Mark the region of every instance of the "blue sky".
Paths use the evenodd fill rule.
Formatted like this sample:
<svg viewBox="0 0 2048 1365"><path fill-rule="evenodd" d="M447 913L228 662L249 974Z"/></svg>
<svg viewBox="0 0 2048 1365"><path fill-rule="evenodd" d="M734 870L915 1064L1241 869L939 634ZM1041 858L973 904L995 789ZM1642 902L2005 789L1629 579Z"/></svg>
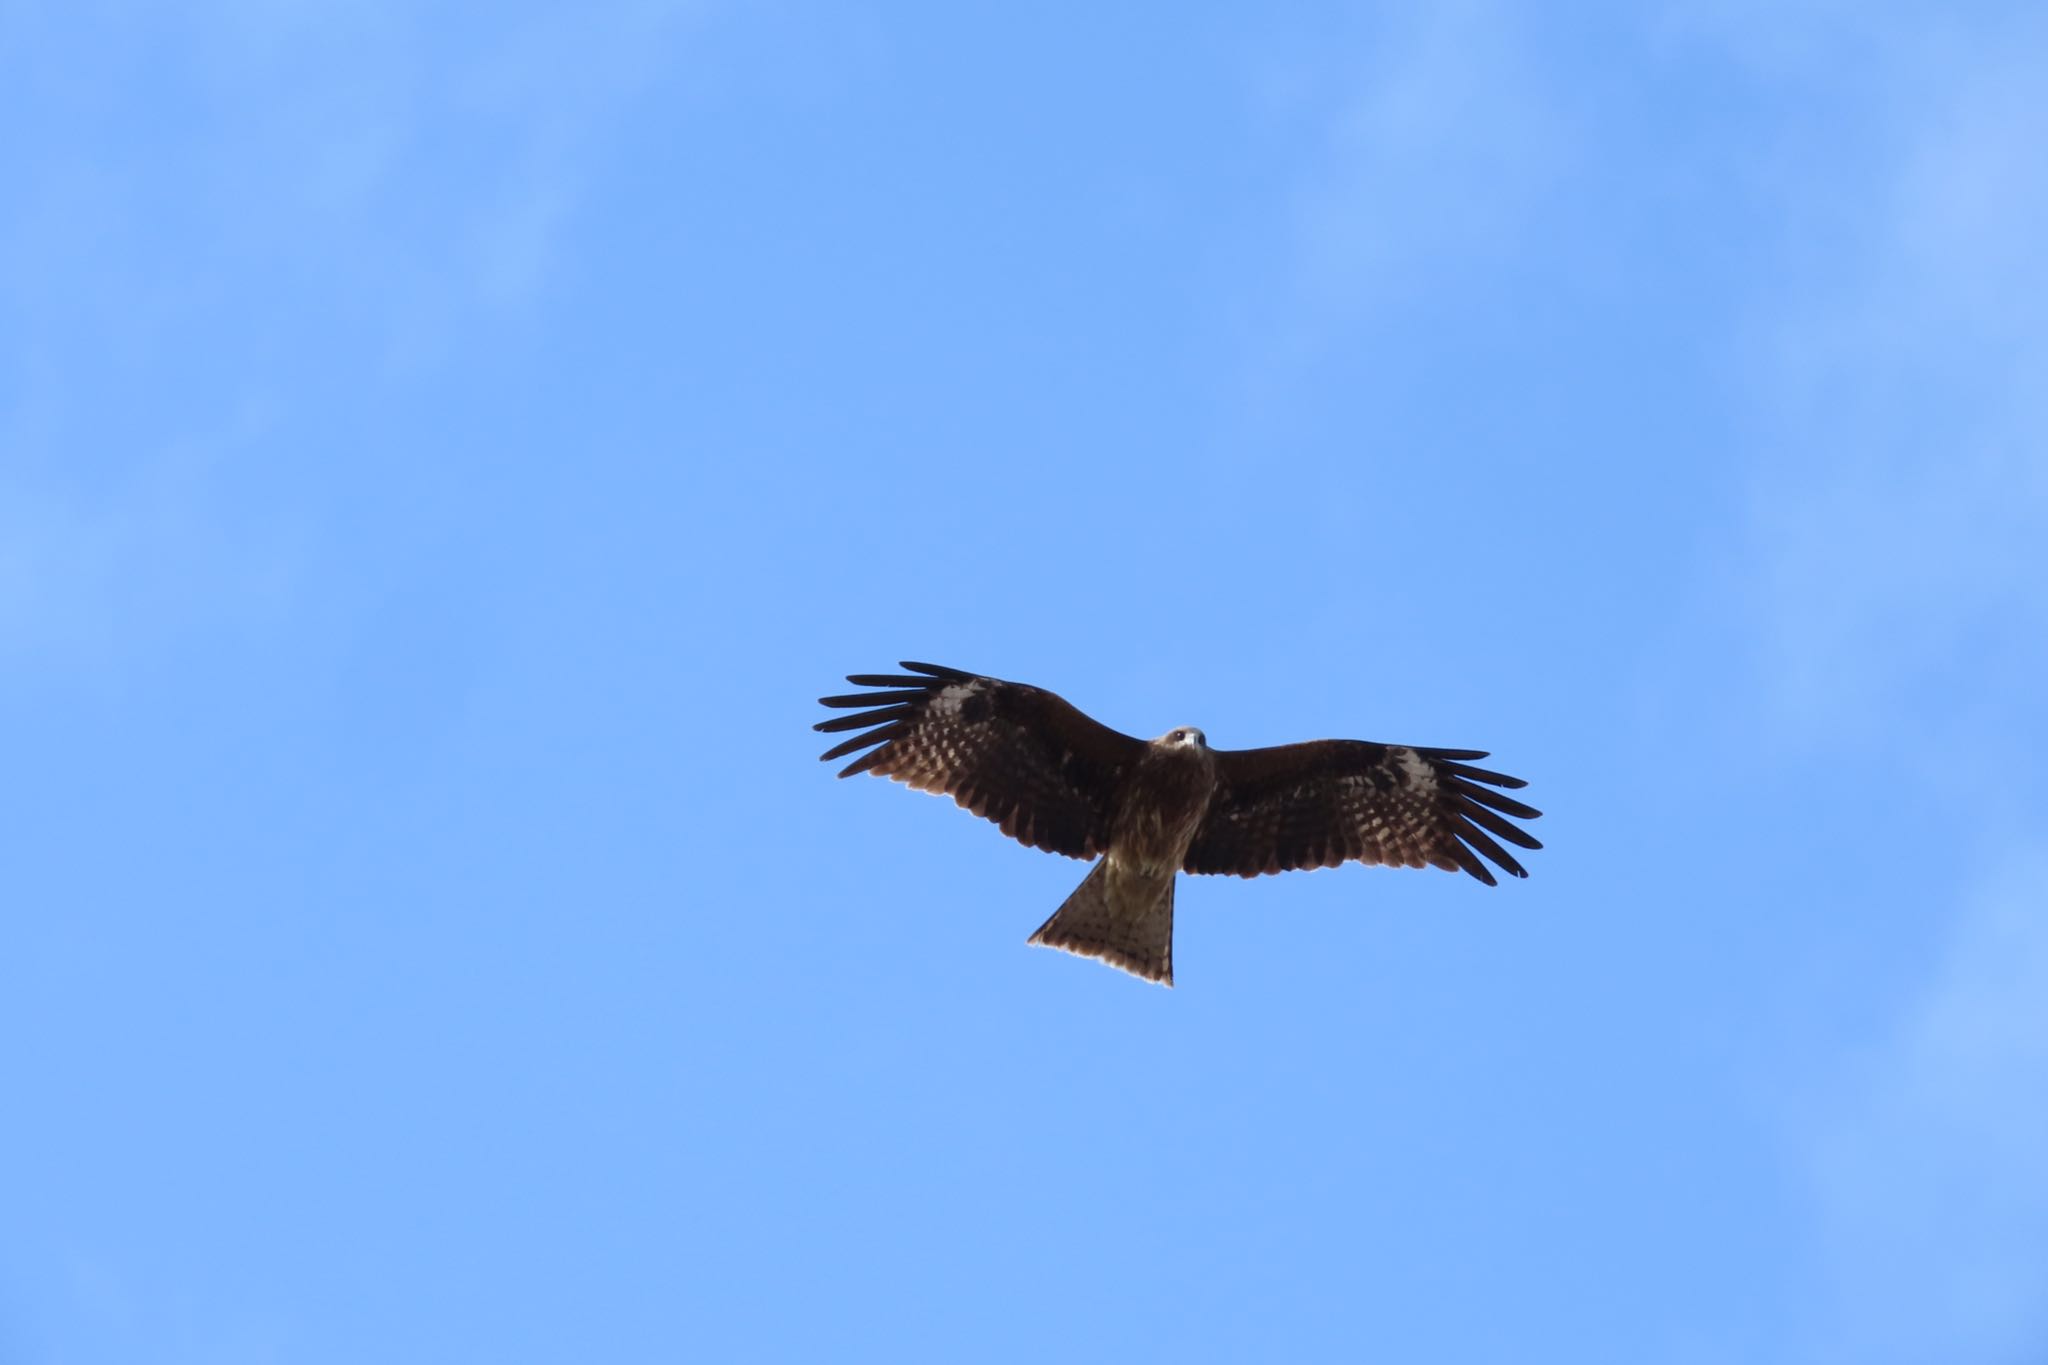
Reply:
<svg viewBox="0 0 2048 1365"><path fill-rule="evenodd" d="M29 1362L1115 1359L1997 1363L2048 1359L2048 721L2048 87L2048 25L2022 5L1252 6L675 4L356 5L0 6L0 822L1 1358ZM1045 684L1127 732L1196 723L1227 748L1331 735L1490 749L1546 813L1527 883L1372 869L1181 884L1174 992L1023 943L1083 872L891 783L830 779L813 698L908 657Z"/></svg>

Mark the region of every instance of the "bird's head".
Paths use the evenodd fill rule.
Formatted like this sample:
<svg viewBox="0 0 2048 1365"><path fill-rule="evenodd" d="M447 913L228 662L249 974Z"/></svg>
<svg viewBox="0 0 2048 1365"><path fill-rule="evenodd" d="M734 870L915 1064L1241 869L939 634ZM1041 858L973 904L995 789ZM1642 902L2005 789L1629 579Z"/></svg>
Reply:
<svg viewBox="0 0 2048 1365"><path fill-rule="evenodd" d="M1206 738L1201 730L1193 727L1177 727L1155 741L1159 746L1169 749L1187 749L1200 750L1206 748Z"/></svg>

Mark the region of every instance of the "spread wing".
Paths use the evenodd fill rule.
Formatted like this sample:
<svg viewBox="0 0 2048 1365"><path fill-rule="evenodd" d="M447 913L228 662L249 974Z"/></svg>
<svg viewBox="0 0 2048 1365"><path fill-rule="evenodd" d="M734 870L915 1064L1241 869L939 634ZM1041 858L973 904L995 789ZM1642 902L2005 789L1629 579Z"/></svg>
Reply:
<svg viewBox="0 0 2048 1365"><path fill-rule="evenodd" d="M1346 861L1463 871L1491 886L1497 881L1481 856L1512 876L1528 875L1497 839L1527 850L1541 848L1540 842L1505 818L1534 819L1541 813L1494 789L1526 786L1522 780L1468 765L1488 755L1481 751L1417 748L1344 740L1328 740L1280 747L1218 752L1219 787L1184 861L1186 872L1252 875L1338 865Z"/></svg>
<svg viewBox="0 0 2048 1365"><path fill-rule="evenodd" d="M1112 802L1123 775L1144 750L1144 743L1096 722L1058 696L1039 688L922 663L902 662L913 675L849 675L848 682L878 690L819 699L828 708L872 708L820 722L813 728L825 732L861 730L820 756L826 761L869 748L838 775L844 777L867 771L901 781L915 789L952 795L959 805L998 824L1003 832L1027 845L1079 858L1093 858L1108 845Z"/></svg>

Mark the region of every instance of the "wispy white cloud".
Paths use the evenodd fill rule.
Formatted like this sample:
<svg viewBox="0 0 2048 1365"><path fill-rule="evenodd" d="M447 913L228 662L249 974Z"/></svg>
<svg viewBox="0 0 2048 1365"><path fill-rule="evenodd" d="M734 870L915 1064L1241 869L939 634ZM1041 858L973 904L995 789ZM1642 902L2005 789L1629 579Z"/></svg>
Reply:
<svg viewBox="0 0 2048 1365"><path fill-rule="evenodd" d="M1418 267L1488 256L1514 240L1521 211L1556 169L1569 144L1561 111L1517 26L1520 11L1483 0L1390 10L1382 26L1321 57L1337 95L1324 118L1323 143L1300 200L1300 227L1308 293L1330 307L1350 309L1416 283Z"/></svg>
<svg viewBox="0 0 2048 1365"><path fill-rule="evenodd" d="M593 142L615 116L671 66L692 25L708 11L708 0L622 0L600 9L543 10L487 41L455 82L452 94L459 107L524 130L505 189L494 198L473 240L482 292L502 307L529 301L544 281L561 232L584 191Z"/></svg>
<svg viewBox="0 0 2048 1365"><path fill-rule="evenodd" d="M2048 28L2018 11L1960 21L1947 10L1690 7L1677 10L1763 80L1797 92L1812 124L1792 132L1770 182L1784 235L1750 302L1752 466L1746 539L1730 551L1750 572L1741 611L1778 739L1868 757L1958 815L1943 836L1982 841L1956 853L1957 885L1903 917L1934 949L1926 975L1863 1046L1820 1066L1795 1144L1810 1179L1833 1299L1820 1332L1828 1357L1864 1361L2016 1362L2048 1359L2048 989L2048 845L2004 843L2016 826L2037 840L2039 794L2011 764L2045 736L2038 700L2048 685L2048 272L2033 244L2048 237L2048 93L2036 76L2048 54Z"/></svg>
<svg viewBox="0 0 2048 1365"><path fill-rule="evenodd" d="M14 100L41 131L9 154L10 211L0 229L0 295L17 313L64 330L122 331L115 349L153 319L158 329L255 310L285 296L311 332L357 327L417 357L421 330L530 306L549 277L562 237L596 174L611 168L601 150L623 114L651 85L674 75L706 0L622 0L570 10L513 8L488 25L435 24L430 13L402 5L205 5L106 33L57 9L0 15L0 43L75 59L73 83L31 82ZM149 88L167 112L144 114L108 93Z"/></svg>
<svg viewBox="0 0 2048 1365"><path fill-rule="evenodd" d="M269 415L259 406L246 406L219 429L178 440L119 464L89 485L44 474L0 469L0 659L86 665L96 673L135 649L197 623L267 618L280 608L290 591L294 562L275 525L256 524L235 509L228 488L269 429Z"/></svg>
<svg viewBox="0 0 2048 1365"><path fill-rule="evenodd" d="M1888 73L1865 81L1875 92L1846 92L1838 117L1861 131L1818 138L1793 157L1780 187L1786 221L1797 225L1780 274L1757 302L1756 438L1765 454L1753 478L1757 605L1770 630L1767 665L1781 716L1801 734L1868 737L1902 701L1965 682L1985 690L1947 708L1971 724L1973 709L2016 705L2048 666L2048 350L2048 264L2031 245L2048 237L2048 169L2037 153L2048 133L2048 100L2034 75L2048 54L2048 35L2037 25L1986 28L1967 42L1931 18L1916 43L1895 32L1865 47L1885 53ZM1963 646L1998 665L1956 679L1945 668Z"/></svg>
<svg viewBox="0 0 2048 1365"><path fill-rule="evenodd" d="M1833 1280L1832 1326L1844 1356L1862 1361L2023 1362L2048 1357L2048 1085L2048 918L2042 912L2048 877L2048 844L2011 852L1963 897L1941 956L1895 1029L1843 1079L1815 1136L1813 1159Z"/></svg>
<svg viewBox="0 0 2048 1365"><path fill-rule="evenodd" d="M602 151L636 98L674 71L704 0L625 0L575 9L513 9L487 25L441 24L414 6L325 4L200 6L110 27L62 7L0 9L0 48L43 53L62 81L23 71L9 98L18 123L39 129L0 154L11 192L0 226L0 370L9 380L0 425L0 649L98 659L193 614L239 610L285 583L277 544L256 545L247 528L290 520L249 514L247 472L292 455L263 449L267 433L325 426L341 386L358 412L374 403L379 389L433 373L458 347L542 307L582 204L611 164Z"/></svg>

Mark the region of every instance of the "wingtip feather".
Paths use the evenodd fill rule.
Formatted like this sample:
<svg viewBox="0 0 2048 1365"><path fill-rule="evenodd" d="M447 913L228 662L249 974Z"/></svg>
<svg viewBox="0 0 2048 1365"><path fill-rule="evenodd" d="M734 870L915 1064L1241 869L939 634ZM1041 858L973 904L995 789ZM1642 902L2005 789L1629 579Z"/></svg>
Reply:
<svg viewBox="0 0 2048 1365"><path fill-rule="evenodd" d="M923 662L901 660L898 666L912 672L950 681L963 681L969 679L976 675L957 669Z"/></svg>
<svg viewBox="0 0 2048 1365"><path fill-rule="evenodd" d="M838 772L836 776L842 779L858 775L868 770L881 760L885 751L879 748L861 756Z"/></svg>
<svg viewBox="0 0 2048 1365"><path fill-rule="evenodd" d="M821 761L828 761L856 751L870 745L880 745L892 740L902 733L902 722L896 722L875 730L853 736L834 746L821 755Z"/></svg>
<svg viewBox="0 0 2048 1365"><path fill-rule="evenodd" d="M1504 849L1483 830L1468 820L1455 830L1455 837L1461 839L1483 855L1497 867L1511 875L1526 878L1528 874L1515 858Z"/></svg>

